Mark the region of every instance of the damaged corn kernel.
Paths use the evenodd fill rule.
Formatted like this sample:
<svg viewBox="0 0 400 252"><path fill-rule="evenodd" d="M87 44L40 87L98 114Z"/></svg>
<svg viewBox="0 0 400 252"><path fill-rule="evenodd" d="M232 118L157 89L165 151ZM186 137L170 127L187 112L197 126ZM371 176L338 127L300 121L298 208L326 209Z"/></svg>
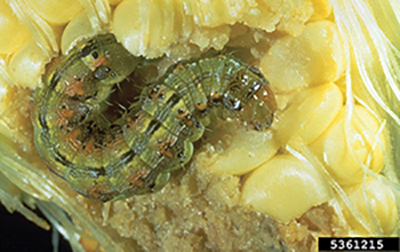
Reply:
<svg viewBox="0 0 400 252"><path fill-rule="evenodd" d="M75 16L68 24L65 28L62 34L61 43L61 50L63 54L67 54L70 49L72 49L76 42L81 38L91 37L95 35L95 30L91 24L87 13L84 11Z"/></svg>
<svg viewBox="0 0 400 252"><path fill-rule="evenodd" d="M229 39L230 28L226 25L222 25L217 27L202 27L196 26L192 16L184 14L184 6L180 4L171 2L166 4L167 1L152 2L133 0L127 0L118 5L114 14L113 31L121 43L134 55L143 55L149 58L159 57L173 49L176 44L186 44L191 43L197 46L202 50L212 47L220 51ZM159 8L159 4L163 4L164 8Z"/></svg>
<svg viewBox="0 0 400 252"><path fill-rule="evenodd" d="M315 11L314 12L310 19L310 20L314 21L315 20L319 20L327 18L332 12L333 7L331 2L328 0L312 0L312 3Z"/></svg>
<svg viewBox="0 0 400 252"><path fill-rule="evenodd" d="M263 58L261 62L261 68L274 89L282 91L290 90L312 84L332 82L340 77L344 68L344 56L341 41L335 24L329 21L318 21L307 25L302 34L298 37L287 36L276 41L268 52Z"/></svg>
<svg viewBox="0 0 400 252"><path fill-rule="evenodd" d="M267 2L239 1L235 2L224 0L202 2L194 1L176 2L168 0L147 1L127 0L120 3L115 9L112 26L113 31L120 42L134 55L142 55L148 58L158 57L164 54L180 58L185 50L180 50L180 55L174 55L177 48L185 48L193 46L201 51L213 48L220 51L228 43L231 31L230 25L237 23L242 23L251 27L262 29L271 32L276 29L291 34L299 34L303 31L305 24L314 11L311 1L294 0L272 3Z"/></svg>

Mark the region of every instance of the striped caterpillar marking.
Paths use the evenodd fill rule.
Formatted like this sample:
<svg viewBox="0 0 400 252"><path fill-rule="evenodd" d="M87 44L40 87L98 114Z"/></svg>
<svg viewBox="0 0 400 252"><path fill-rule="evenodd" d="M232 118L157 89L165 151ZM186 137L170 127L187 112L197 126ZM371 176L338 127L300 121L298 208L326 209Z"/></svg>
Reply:
<svg viewBox="0 0 400 252"><path fill-rule="evenodd" d="M111 122L105 118L105 102L114 84L127 77L136 67L138 60L129 54L115 39L111 34L98 36L85 45L77 48L68 56L61 56L55 63L50 65L43 78L44 87L36 92L33 97L32 114L35 131L35 143L42 158L51 169L66 180L79 193L89 198L102 201L114 200L157 191L161 189L168 183L171 171L178 169L184 165L191 159L193 151L193 143L203 135L205 127L210 123L209 110L215 107L222 118L238 116L249 126L259 130L265 130L271 125L276 107L276 103L267 81L257 69L247 65L232 56L221 55L180 62L171 67L156 83L146 86L140 94L140 101L134 104L119 118Z"/></svg>

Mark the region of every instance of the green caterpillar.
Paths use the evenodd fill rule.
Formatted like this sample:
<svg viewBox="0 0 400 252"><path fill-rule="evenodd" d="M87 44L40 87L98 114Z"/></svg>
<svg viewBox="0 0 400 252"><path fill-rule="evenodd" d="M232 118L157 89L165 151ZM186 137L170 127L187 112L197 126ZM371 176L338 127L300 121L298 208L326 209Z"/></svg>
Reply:
<svg viewBox="0 0 400 252"><path fill-rule="evenodd" d="M170 172L183 166L191 159L193 151L193 143L203 136L205 127L210 123L209 113L210 109L216 108L219 116L223 118L239 116L248 126L258 130L265 130L271 125L276 107L276 101L269 87L268 82L256 68L247 65L232 56L221 55L179 62L173 66L157 81L142 90L139 102L135 103L121 116L110 122L105 115L107 108L107 100L113 90L114 85L126 78L133 72L140 60L128 53L111 33L97 36L88 42L73 49L69 55L58 57L49 64L43 77L43 87L34 92L32 102L32 116L35 144L41 157L50 169L63 178L79 193L89 198L104 202L157 191L163 188L169 181Z"/></svg>

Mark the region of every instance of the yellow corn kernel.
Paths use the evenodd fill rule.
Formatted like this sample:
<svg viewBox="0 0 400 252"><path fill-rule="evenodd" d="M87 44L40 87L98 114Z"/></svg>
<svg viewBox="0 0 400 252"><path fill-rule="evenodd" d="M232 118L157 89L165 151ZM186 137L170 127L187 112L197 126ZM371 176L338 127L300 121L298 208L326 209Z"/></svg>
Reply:
<svg viewBox="0 0 400 252"><path fill-rule="evenodd" d="M289 36L283 38L276 41L268 52L261 61L261 68L274 89L284 91L305 86L309 84L322 83L335 81L342 74L344 67L344 60L342 44L335 24L329 21L320 21L308 24L302 34L298 38Z"/></svg>
<svg viewBox="0 0 400 252"><path fill-rule="evenodd" d="M60 25L66 23L79 13L83 8L78 0L56 0L58 1L50 0L28 0L31 6L41 17L47 21L52 24Z"/></svg>
<svg viewBox="0 0 400 252"><path fill-rule="evenodd" d="M119 41L134 55L142 55L148 58L158 57L166 54L173 57L180 58L193 55L186 55L185 51L193 47L203 51L210 48L221 50L229 40L232 24L241 23L257 28L261 28L271 32L276 30L276 26L279 22L278 30L284 31L290 34L299 33L304 29L304 24L313 13L312 3L301 0L292 0L290 5L263 2L245 1L234 2L225 0L221 0L201 2L190 0L181 1L163 0L147 1L131 0L125 0L118 5L114 11L112 29ZM175 48L179 48L179 52L174 54Z"/></svg>
<svg viewBox="0 0 400 252"><path fill-rule="evenodd" d="M329 83L324 85L319 86L308 89L296 94L295 98L291 102L288 108L281 114L275 126L277 131L276 136L281 145L285 145L293 136L300 136L302 141L306 143L309 143L313 141L325 131L333 121L343 105L343 98L340 90L334 83Z"/></svg>
<svg viewBox="0 0 400 252"><path fill-rule="evenodd" d="M306 25L305 24L310 18L314 11L311 1L300 1L296 0L292 1L296 7L287 12L291 14L287 16L284 15L277 26L277 30L283 31L287 33L292 36L297 37L302 33Z"/></svg>
<svg viewBox="0 0 400 252"><path fill-rule="evenodd" d="M345 131L346 111L345 107L342 108L335 120L323 135L310 145L318 157L326 163L327 168L330 173L337 181L341 185L347 186L356 184L361 182L363 177L363 169L357 161L367 165L369 154L371 161L368 167L377 173L382 169L384 164L383 153L380 144L384 145L384 138L382 134L377 136L380 125L373 115L367 109L356 104L348 132ZM355 156L351 153L354 152Z"/></svg>
<svg viewBox="0 0 400 252"><path fill-rule="evenodd" d="M332 192L329 185L312 166L290 155L278 155L251 173L244 183L242 195L242 200L243 204L251 206L257 211L267 214L283 222L287 222L294 218L299 217L312 207L327 201L331 198Z"/></svg>
<svg viewBox="0 0 400 252"><path fill-rule="evenodd" d="M38 86L41 79L40 77L44 70L44 66L49 60L47 54L38 46L33 38L31 38L13 55L9 63L8 67L8 71L13 81L19 85L24 87L28 87L32 89Z"/></svg>
<svg viewBox="0 0 400 252"><path fill-rule="evenodd" d="M379 233L379 229L382 229L384 235L391 235L395 229L398 219L396 201L392 190L379 180L375 178L370 178L366 180L365 187L361 185L353 187L347 191L351 202L363 217L365 218L364 223L370 228L372 232ZM345 207L344 213L348 223L354 230L362 235L367 235L368 233L361 223L358 221L356 216L351 213L349 209ZM377 223L379 226L377 231L373 223ZM372 211L370 216L368 209L369 207ZM363 189L365 189L366 198L365 198Z"/></svg>
<svg viewBox="0 0 400 252"><path fill-rule="evenodd" d="M193 15L193 18L198 25L210 27L214 27L225 24L230 24L234 23L234 20L241 16L242 12L248 8L246 1L241 2L237 1L235 2L231 2L224 0L202 1L190 1L185 1L186 8L189 15Z"/></svg>
<svg viewBox="0 0 400 252"><path fill-rule="evenodd" d="M332 12L333 7L331 2L328 0L311 0L312 4L313 4L314 12L310 20L319 20L327 18Z"/></svg>
<svg viewBox="0 0 400 252"><path fill-rule="evenodd" d="M273 136L271 131L264 132L250 131L243 129L238 129L235 133L230 143L222 152L218 154L218 160L213 164L209 166L209 169L224 173L235 175L242 175L253 170L273 157L276 153L279 147L279 146Z"/></svg>
<svg viewBox="0 0 400 252"><path fill-rule="evenodd" d="M67 52L71 49L72 49L75 44L79 39L80 38L85 38L89 37L94 36L96 32L91 24L86 12L81 12L71 20L65 28L62 35L61 42L61 49L63 54L67 54Z"/></svg>
<svg viewBox="0 0 400 252"><path fill-rule="evenodd" d="M117 6L114 13L113 30L116 36L133 55L143 55L156 57L162 55L177 38L176 29L174 31L176 15L182 17L179 12L175 12L173 3L165 4L163 3L169 0L160 0L158 4L162 4L166 8L161 8L155 3L146 1L132 0L126 0ZM192 28L190 32L194 29Z"/></svg>
<svg viewBox="0 0 400 252"><path fill-rule="evenodd" d="M17 19L15 15L5 1L6 0L0 0L0 32L1 36L0 37L0 54L12 54L31 36L29 32L25 26Z"/></svg>

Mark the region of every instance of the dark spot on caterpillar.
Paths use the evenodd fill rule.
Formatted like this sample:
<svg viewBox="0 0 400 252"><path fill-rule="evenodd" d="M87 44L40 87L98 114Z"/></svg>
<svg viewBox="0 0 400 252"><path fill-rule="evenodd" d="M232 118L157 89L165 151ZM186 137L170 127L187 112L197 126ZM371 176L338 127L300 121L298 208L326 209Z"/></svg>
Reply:
<svg viewBox="0 0 400 252"><path fill-rule="evenodd" d="M106 79L104 78L108 77L108 73L112 70L109 67L105 66L101 66L99 67L95 70L95 74L94 75L96 79L101 80Z"/></svg>
<svg viewBox="0 0 400 252"><path fill-rule="evenodd" d="M203 113L207 112L207 106L206 104L202 102L198 102L196 105L196 109L201 113Z"/></svg>
<svg viewBox="0 0 400 252"><path fill-rule="evenodd" d="M98 55L99 56L97 52L95 50L92 54L92 58L94 59L98 59Z"/></svg>
<svg viewBox="0 0 400 252"><path fill-rule="evenodd" d="M128 163L132 161L136 154L135 153L133 150L130 150L125 153L121 155L121 160L124 160L125 163Z"/></svg>
<svg viewBox="0 0 400 252"><path fill-rule="evenodd" d="M151 189L154 189L156 185L155 183L151 183L147 186Z"/></svg>
<svg viewBox="0 0 400 252"><path fill-rule="evenodd" d="M265 80L265 78L259 70L260 69L258 69L253 66L248 66L248 68L251 72L255 74L259 77Z"/></svg>
<svg viewBox="0 0 400 252"><path fill-rule="evenodd" d="M161 126L161 123L159 121L155 120L151 120L151 121L147 128L146 129L146 134L151 135L153 135L155 131L156 132Z"/></svg>
<svg viewBox="0 0 400 252"><path fill-rule="evenodd" d="M55 73L52 77L52 79L50 81L49 89L52 90L55 88L55 87L59 82L61 78L61 76L59 74Z"/></svg>
<svg viewBox="0 0 400 252"><path fill-rule="evenodd" d="M161 190L168 183L171 172L187 164L193 155L193 143L201 138L207 125L210 109L222 110L229 117L249 118L245 122L258 130L265 130L271 125L273 116L276 109L276 103L267 81L257 68L247 65L230 55L220 55L185 61L181 61L170 67L164 75L152 84L146 86L140 94L132 94L132 105L115 106L120 101L112 101L110 97L119 97L116 93L120 92L115 86L130 75L138 63L138 59L127 52L110 33L97 36L86 43L71 50L70 55L62 56L52 63L43 77L43 88L34 93L32 111L35 134L35 144L40 155L50 169L68 181L72 188L89 198L103 201L114 200ZM69 95L63 86L71 86L72 80L81 82L78 90ZM263 111L258 114L253 111Z"/></svg>
<svg viewBox="0 0 400 252"><path fill-rule="evenodd" d="M60 163L60 165L68 167L71 167L71 163L67 160L65 156L61 155L58 151L56 151L54 157L55 155L55 161L59 163Z"/></svg>
<svg viewBox="0 0 400 252"><path fill-rule="evenodd" d="M81 57L81 58L89 56L93 51L97 49L93 44L95 42L92 40L90 40L85 47L84 47L80 50L79 57Z"/></svg>
<svg viewBox="0 0 400 252"><path fill-rule="evenodd" d="M168 104L172 106L173 106L178 103L181 99L181 97L176 93L175 93L168 99L167 104ZM181 110L180 108L179 110ZM178 112L179 114L179 111Z"/></svg>
<svg viewBox="0 0 400 252"><path fill-rule="evenodd" d="M48 131L48 128L46 119L44 115L42 114L39 115L39 120L41 128L45 131Z"/></svg>

